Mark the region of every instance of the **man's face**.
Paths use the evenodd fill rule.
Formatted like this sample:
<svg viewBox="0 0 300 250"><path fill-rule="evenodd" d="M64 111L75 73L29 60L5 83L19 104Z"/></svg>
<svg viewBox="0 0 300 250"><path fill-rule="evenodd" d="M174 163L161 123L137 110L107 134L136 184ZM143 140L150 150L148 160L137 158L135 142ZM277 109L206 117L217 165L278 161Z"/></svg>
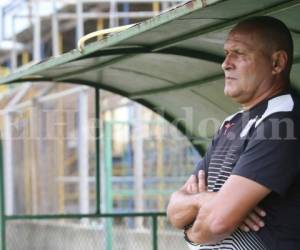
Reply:
<svg viewBox="0 0 300 250"><path fill-rule="evenodd" d="M246 106L254 101L269 88L272 81L272 65L271 54L256 33L252 31L247 33L243 31L236 30L230 33L224 46L225 54L225 59L222 65L225 75L225 86L224 91L225 95L230 97L237 102Z"/></svg>

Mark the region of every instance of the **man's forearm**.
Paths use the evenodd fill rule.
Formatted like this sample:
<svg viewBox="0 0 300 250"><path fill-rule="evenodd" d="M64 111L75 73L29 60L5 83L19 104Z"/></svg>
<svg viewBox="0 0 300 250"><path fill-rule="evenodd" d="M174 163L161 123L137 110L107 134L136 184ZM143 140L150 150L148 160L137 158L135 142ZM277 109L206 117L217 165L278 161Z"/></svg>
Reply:
<svg viewBox="0 0 300 250"><path fill-rule="evenodd" d="M206 210L205 206L199 209L199 211L195 221L192 227L188 229L187 234L188 239L193 242L195 243L204 244L215 244L219 242L230 235L231 232L228 231L223 229L221 224L216 224L209 211Z"/></svg>
<svg viewBox="0 0 300 250"><path fill-rule="evenodd" d="M180 190L172 194L167 210L168 217L173 226L177 228L182 229L187 225L193 223L197 216L199 210L204 203L209 201L216 193L205 192L194 194L189 194L181 190Z"/></svg>

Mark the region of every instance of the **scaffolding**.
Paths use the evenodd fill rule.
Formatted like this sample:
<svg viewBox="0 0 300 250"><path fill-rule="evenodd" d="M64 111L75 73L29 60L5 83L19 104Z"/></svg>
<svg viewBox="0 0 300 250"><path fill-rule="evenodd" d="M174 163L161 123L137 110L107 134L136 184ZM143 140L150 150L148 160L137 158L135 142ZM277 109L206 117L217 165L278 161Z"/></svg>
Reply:
<svg viewBox="0 0 300 250"><path fill-rule="evenodd" d="M7 67L13 72L22 67L27 67L51 56L57 56L64 52L75 48L77 41L84 35L92 31L135 23L147 19L178 5L182 0L164 0L158 1L146 0L60 0L21 0L17 1L13 1L8 5L2 8L0 15L0 41L7 43L6 47L1 49L0 60L1 67ZM46 6L47 12L41 6ZM12 27L7 31L7 27Z"/></svg>

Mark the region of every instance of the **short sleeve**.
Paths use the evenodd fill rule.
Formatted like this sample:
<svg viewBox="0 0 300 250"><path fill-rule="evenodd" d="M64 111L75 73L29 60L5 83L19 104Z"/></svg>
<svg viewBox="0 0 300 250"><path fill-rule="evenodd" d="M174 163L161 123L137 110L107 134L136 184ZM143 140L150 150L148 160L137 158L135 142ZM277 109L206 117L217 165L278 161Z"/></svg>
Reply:
<svg viewBox="0 0 300 250"><path fill-rule="evenodd" d="M293 183L297 174L299 174L299 142L294 133L295 131L294 124L283 123L281 119L267 120L257 127L249 139L249 141L244 151L237 162L232 172L233 175L239 175L250 179L266 187L280 195L284 195L288 189Z"/></svg>

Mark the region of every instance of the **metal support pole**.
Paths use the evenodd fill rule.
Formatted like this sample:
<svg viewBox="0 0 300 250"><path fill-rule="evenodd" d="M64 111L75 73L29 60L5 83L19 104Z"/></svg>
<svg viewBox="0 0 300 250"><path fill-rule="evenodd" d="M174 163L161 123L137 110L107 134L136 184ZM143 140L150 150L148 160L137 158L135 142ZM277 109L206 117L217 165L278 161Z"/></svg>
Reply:
<svg viewBox="0 0 300 250"><path fill-rule="evenodd" d="M3 164L3 160L2 155L3 157L2 146L2 142L0 139L0 244L1 250L5 250L6 248L6 227L5 208L5 196L4 191L5 193L4 184L4 180L3 176L4 172Z"/></svg>
<svg viewBox="0 0 300 250"><path fill-rule="evenodd" d="M135 211L138 212L143 212L144 208L143 203L144 203L143 196L144 196L143 191L143 149L142 126L142 109L140 105L135 103L136 104L133 104L134 111L134 115L133 140L133 144L134 154L133 152L134 160L134 191ZM142 217L138 217L137 219L136 217L136 227L139 228L143 228L143 219Z"/></svg>
<svg viewBox="0 0 300 250"><path fill-rule="evenodd" d="M41 59L41 21L39 9L39 0L35 0L35 4L34 13L35 17L34 24L34 39L33 37L34 45L33 58L35 62L39 62Z"/></svg>
<svg viewBox="0 0 300 250"><path fill-rule="evenodd" d="M76 40L78 41L84 34L84 30L83 13L83 5L82 0L77 0L76 5L77 22L76 31Z"/></svg>
<svg viewBox="0 0 300 250"><path fill-rule="evenodd" d="M63 111L63 99L59 97L58 104L58 111L57 109L58 118L57 116L58 122L57 130L58 132L58 137L56 141L57 149L57 163L56 163L58 170L58 174L62 179L65 175L65 141L66 137L65 136L65 130L64 126L66 123ZM65 185L64 181L60 181L58 185L58 190L59 210L60 214L65 212ZM61 91L60 85L57 90Z"/></svg>
<svg viewBox="0 0 300 250"><path fill-rule="evenodd" d="M11 215L13 214L14 202L14 186L13 169L12 158L13 160L12 143L12 130L11 115L10 113L6 113L4 117L4 132L3 136L4 164L4 176L5 174L4 183L6 192L5 201L6 209L6 213L7 215Z"/></svg>
<svg viewBox="0 0 300 250"><path fill-rule="evenodd" d="M59 47L59 34L58 21L57 8L56 4L56 0L52 0L52 5L53 13L51 18L52 24L52 30L51 28L52 36L52 54L53 56L57 56L60 54Z"/></svg>
<svg viewBox="0 0 300 250"><path fill-rule="evenodd" d="M79 95L79 104L78 102L79 110L79 141L78 145L79 169L79 193L80 197L79 199L80 213L84 214L89 213L89 171L88 173L89 167L89 163L88 158L89 160L88 149L88 97L86 91L82 91Z"/></svg>
<svg viewBox="0 0 300 250"><path fill-rule="evenodd" d="M153 2L152 4L152 8L153 12L159 13L160 11L160 3L158 2Z"/></svg>
<svg viewBox="0 0 300 250"><path fill-rule="evenodd" d="M129 3L124 3L123 6L123 11L126 13L130 12L129 11ZM125 17L127 18L124 18L124 20L123 24L125 25L129 24L129 17Z"/></svg>
<svg viewBox="0 0 300 250"><path fill-rule="evenodd" d="M29 53L27 49L25 49L22 53L22 65L24 65L28 63L29 63Z"/></svg>
<svg viewBox="0 0 300 250"><path fill-rule="evenodd" d="M153 250L157 250L158 248L157 233L157 217L158 216L154 215L152 217L152 248Z"/></svg>
<svg viewBox="0 0 300 250"><path fill-rule="evenodd" d="M162 10L164 11L168 9L169 7L170 9L170 3L168 2L163 1L161 4L162 6Z"/></svg>
<svg viewBox="0 0 300 250"><path fill-rule="evenodd" d="M96 213L99 214L101 213L101 206L100 208L101 200L101 180L100 161L100 148L101 150L100 143L100 90L97 88L95 88L95 119L96 117L95 124L95 129L96 141L95 139L96 147Z"/></svg>
<svg viewBox="0 0 300 250"><path fill-rule="evenodd" d="M31 117L30 124L30 155L31 159L30 164L30 182L31 188L30 186L31 198L32 212L33 214L37 214L39 210L39 199L38 195L39 191L38 186L39 188L38 181L39 183L38 174L38 161L39 157L38 150L38 142L39 133L38 128L39 122L40 108L39 104L36 99L33 99L32 107L30 110L30 119Z"/></svg>
<svg viewBox="0 0 300 250"><path fill-rule="evenodd" d="M104 189L105 193L105 212L107 213L111 213L112 211L113 206L112 185L112 167L113 163L112 160L112 124L108 122L105 122L104 127L104 151L105 169L105 173L104 177L105 177L104 183L105 187ZM106 249L108 250L112 250L113 241L112 240L112 218L107 218L106 221L105 225L106 237Z"/></svg>
<svg viewBox="0 0 300 250"><path fill-rule="evenodd" d="M17 56L16 35L15 22L15 18L13 15L12 20L12 42L13 44L11 52L11 67L12 71L15 71L17 67Z"/></svg>
<svg viewBox="0 0 300 250"><path fill-rule="evenodd" d="M111 0L110 3L110 9L109 14L110 12L109 25L110 27L114 27L119 26L117 16L116 18L117 8L117 4L115 0Z"/></svg>

